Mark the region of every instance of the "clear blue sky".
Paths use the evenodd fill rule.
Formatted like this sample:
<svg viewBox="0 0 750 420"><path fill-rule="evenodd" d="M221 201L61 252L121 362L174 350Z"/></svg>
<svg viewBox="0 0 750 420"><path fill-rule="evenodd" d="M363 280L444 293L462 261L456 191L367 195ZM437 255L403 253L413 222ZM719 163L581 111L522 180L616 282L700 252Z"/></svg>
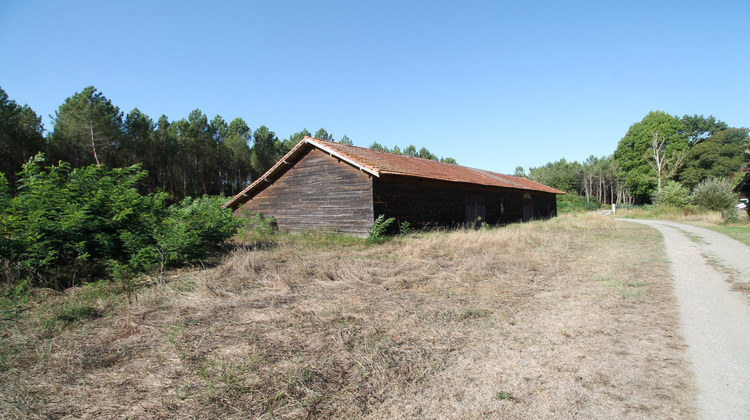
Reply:
<svg viewBox="0 0 750 420"><path fill-rule="evenodd" d="M631 124L641 120L652 109L676 115L710 114L736 127L750 127L750 1L453 1L212 1L68 1L0 0L0 86L18 103L27 104L44 117L45 129L53 129L49 117L66 98L92 84L125 113L136 107L155 120L164 113L172 121L187 117L197 107L210 117L220 115L227 121L241 116L253 130L264 124L283 139L300 130L326 128L338 141L344 134L365 148L375 140L387 146L423 146L439 156L453 156L460 164L509 174L519 165L527 168L564 158L570 161L611 154Z"/></svg>

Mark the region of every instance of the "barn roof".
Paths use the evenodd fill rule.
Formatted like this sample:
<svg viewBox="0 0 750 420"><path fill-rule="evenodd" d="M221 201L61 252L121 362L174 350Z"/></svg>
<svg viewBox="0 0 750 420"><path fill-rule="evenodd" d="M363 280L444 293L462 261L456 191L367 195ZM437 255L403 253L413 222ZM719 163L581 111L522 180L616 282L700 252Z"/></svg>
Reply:
<svg viewBox="0 0 750 420"><path fill-rule="evenodd" d="M750 172L747 172L737 185L733 190L733 192L738 193L743 193L748 196L750 196Z"/></svg>
<svg viewBox="0 0 750 420"><path fill-rule="evenodd" d="M507 175L425 159L400 155L308 137L305 137L268 171L249 186L226 203L223 208L235 208L249 200L262 185L267 182L273 182L279 172L283 171L285 166L291 165L293 158L304 153L311 148L316 148L338 159L345 161L358 169L376 177L383 175L394 175L505 188L560 194L564 192L524 178Z"/></svg>

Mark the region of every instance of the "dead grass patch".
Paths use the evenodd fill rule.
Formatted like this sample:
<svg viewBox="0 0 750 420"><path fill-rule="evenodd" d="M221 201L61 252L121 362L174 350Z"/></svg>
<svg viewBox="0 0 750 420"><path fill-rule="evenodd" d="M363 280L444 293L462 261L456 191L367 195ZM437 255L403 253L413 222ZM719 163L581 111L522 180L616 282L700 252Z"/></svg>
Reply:
<svg viewBox="0 0 750 420"><path fill-rule="evenodd" d="M617 210L616 217L626 218L651 219L667 220L677 222L690 222L714 224L714 225L724 223L724 217L720 211L697 211L692 207L684 210L674 209L662 211L656 206L647 210L642 208L625 208Z"/></svg>
<svg viewBox="0 0 750 420"><path fill-rule="evenodd" d="M112 293L48 296L13 325L3 324L0 373L1 416L12 418L72 417L311 418L561 418L694 417L692 385L687 373L667 264L656 232L638 225L624 225L596 215L569 215L558 219L484 231L460 231L413 235L372 247L358 241L315 246L297 238L252 251L236 251L215 269L183 273L139 291L128 325ZM95 310L68 323L43 324L58 314L54 308L74 300Z"/></svg>

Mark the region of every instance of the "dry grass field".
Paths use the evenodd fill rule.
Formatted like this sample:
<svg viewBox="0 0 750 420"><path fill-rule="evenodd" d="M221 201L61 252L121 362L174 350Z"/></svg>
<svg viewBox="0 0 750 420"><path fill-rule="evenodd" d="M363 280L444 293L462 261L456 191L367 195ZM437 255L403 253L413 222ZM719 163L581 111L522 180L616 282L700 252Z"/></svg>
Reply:
<svg viewBox="0 0 750 420"><path fill-rule="evenodd" d="M162 280L144 281L131 304L110 284L91 285L61 294L36 290L29 309L16 319L3 321L0 337L0 418L430 418L434 419L551 418L694 418L694 389L686 365L667 262L656 230L592 215L568 215L556 219L496 229L415 234L373 246L362 241L319 235L280 237L262 245L246 243L213 268L173 273Z"/></svg>

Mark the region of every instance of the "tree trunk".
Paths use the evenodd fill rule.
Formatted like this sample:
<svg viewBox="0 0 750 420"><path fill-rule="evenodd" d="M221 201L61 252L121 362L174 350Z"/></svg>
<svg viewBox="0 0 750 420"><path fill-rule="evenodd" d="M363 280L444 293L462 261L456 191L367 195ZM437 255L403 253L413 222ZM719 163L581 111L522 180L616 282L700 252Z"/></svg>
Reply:
<svg viewBox="0 0 750 420"><path fill-rule="evenodd" d="M93 128L93 122L91 122L90 125L90 135L93 154L96 164L98 165L100 164L97 153L95 144L95 140Z"/></svg>

